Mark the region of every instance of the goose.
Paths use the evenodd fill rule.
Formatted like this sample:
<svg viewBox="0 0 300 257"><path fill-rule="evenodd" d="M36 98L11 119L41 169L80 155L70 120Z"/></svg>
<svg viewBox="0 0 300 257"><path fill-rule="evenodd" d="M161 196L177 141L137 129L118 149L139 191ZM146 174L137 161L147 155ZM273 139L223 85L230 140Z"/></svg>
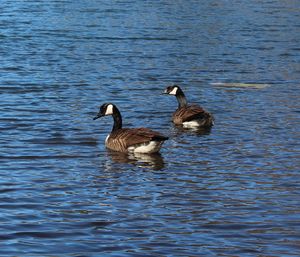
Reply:
<svg viewBox="0 0 300 257"><path fill-rule="evenodd" d="M186 128L211 128L214 124L214 119L212 115L204 109L198 105L194 104L188 106L186 98L181 88L177 85L172 85L174 86L169 86L164 90L163 94L173 95L176 96L178 102L178 106L177 110L173 113L172 120L174 124L178 125L182 125Z"/></svg>
<svg viewBox="0 0 300 257"><path fill-rule="evenodd" d="M94 120L104 116L112 115L114 122L112 130L110 134L106 138L105 143L106 147L112 150L120 152L145 153L149 154L158 152L165 140L169 138L157 132L146 128L122 128L122 119L121 114L115 104L109 103L105 103L99 107L100 109Z"/></svg>

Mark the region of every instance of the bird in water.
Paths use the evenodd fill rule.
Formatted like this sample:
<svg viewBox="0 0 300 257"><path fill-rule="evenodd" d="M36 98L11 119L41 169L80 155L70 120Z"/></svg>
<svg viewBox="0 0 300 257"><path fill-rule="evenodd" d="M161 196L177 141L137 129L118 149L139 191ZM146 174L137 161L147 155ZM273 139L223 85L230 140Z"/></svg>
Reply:
<svg viewBox="0 0 300 257"><path fill-rule="evenodd" d="M121 114L116 105L110 103L106 103L101 106L99 111L97 115L94 119L95 120L101 117L111 115L114 121L113 127L111 132L106 138L105 143L106 147L112 150L122 152L145 153L149 154L158 152L165 140L169 138L159 133L147 128L122 128L122 119Z"/></svg>
<svg viewBox="0 0 300 257"><path fill-rule="evenodd" d="M173 95L176 96L178 102L178 106L177 110L173 113L172 118L173 123L177 125L181 125L187 128L211 128L214 124L214 118L212 114L211 114L200 106L196 104L189 105L183 92L181 88L177 85L172 85L174 86L169 86L164 90L163 94Z"/></svg>

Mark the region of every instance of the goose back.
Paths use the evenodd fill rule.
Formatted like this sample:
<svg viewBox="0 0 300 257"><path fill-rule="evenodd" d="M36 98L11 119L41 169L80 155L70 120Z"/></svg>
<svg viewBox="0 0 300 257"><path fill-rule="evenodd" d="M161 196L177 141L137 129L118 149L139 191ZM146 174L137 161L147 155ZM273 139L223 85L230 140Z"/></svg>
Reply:
<svg viewBox="0 0 300 257"><path fill-rule="evenodd" d="M128 152L130 148L131 149L133 150L138 147L143 145L147 145L148 143L153 142L157 143L157 148L159 148L154 150L159 150L160 146L162 145L163 141L167 140L168 138L159 133L149 129L145 128L123 128L111 132L111 133L107 138L105 143L107 147L113 150L123 152Z"/></svg>
<svg viewBox="0 0 300 257"><path fill-rule="evenodd" d="M172 119L174 123L178 125L186 123L186 122L197 121L198 126L208 127L213 125L213 117L211 114L201 107L197 105L185 105L187 106L179 107L173 114Z"/></svg>

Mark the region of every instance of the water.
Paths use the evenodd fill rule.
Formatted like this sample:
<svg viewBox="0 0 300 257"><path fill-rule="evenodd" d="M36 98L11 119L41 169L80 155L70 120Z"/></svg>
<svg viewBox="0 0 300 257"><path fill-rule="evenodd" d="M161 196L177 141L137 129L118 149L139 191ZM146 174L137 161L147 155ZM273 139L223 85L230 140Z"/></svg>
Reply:
<svg viewBox="0 0 300 257"><path fill-rule="evenodd" d="M300 169L299 156L300 12L300 5L298 1L165 1L40 1L21 1L3 0L1 4L0 27L0 109L0 164L0 256L235 256L300 256ZM125 126L146 126L170 136L159 156L128 156L108 151L104 146L104 141L112 126L111 118L92 120L103 102L113 102L121 109ZM173 126L169 120L177 105L175 98L160 95L163 89L173 83L181 84L189 101L199 103L214 114L217 123L209 133L182 130Z"/></svg>

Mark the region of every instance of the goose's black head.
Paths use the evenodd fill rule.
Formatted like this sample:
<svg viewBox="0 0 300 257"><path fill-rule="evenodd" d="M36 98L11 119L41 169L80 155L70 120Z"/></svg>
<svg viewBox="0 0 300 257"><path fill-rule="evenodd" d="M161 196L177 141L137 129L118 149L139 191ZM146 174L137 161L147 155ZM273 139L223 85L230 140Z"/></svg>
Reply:
<svg viewBox="0 0 300 257"><path fill-rule="evenodd" d="M102 105L101 104L100 109L97 115L93 119L95 120L104 116L111 115L113 115L115 111L116 108L114 104L110 103L106 103Z"/></svg>
<svg viewBox="0 0 300 257"><path fill-rule="evenodd" d="M176 85L171 85L173 86L169 86L164 90L163 94L173 95L177 96L175 95L178 95L181 91L180 87Z"/></svg>

